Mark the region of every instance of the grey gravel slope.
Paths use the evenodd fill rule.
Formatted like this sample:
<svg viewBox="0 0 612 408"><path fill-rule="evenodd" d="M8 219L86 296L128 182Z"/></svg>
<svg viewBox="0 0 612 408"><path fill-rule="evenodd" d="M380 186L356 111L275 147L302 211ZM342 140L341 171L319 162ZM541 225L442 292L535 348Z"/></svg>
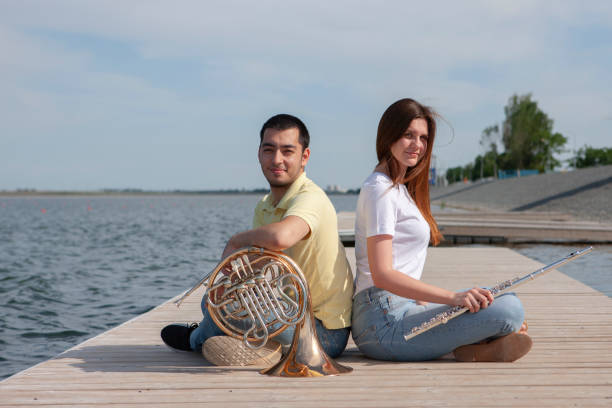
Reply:
<svg viewBox="0 0 612 408"><path fill-rule="evenodd" d="M543 174L511 179L486 181L468 184L458 183L445 187L433 187L430 194L433 203L477 210L535 211L568 213L578 219L612 223L612 165L565 172Z"/></svg>

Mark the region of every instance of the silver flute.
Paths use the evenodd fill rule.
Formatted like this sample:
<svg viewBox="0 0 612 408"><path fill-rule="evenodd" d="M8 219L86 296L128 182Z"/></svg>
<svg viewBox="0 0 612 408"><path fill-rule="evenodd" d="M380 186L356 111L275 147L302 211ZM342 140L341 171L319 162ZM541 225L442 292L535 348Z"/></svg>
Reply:
<svg viewBox="0 0 612 408"><path fill-rule="evenodd" d="M591 246L586 248L573 252L563 258L524 276L504 281L489 289L492 295L496 297L528 281L529 281L580 257L592 251L593 247ZM404 336L406 341L433 328L441 324L445 324L450 320L470 310L466 307L458 306L454 306L426 321L419 325L412 328L409 333Z"/></svg>

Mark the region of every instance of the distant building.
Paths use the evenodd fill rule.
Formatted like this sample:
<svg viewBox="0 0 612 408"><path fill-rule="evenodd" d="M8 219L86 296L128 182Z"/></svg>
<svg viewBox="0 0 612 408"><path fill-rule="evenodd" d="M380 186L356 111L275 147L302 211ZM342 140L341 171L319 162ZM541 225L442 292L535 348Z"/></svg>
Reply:
<svg viewBox="0 0 612 408"><path fill-rule="evenodd" d="M337 185L328 185L325 190L328 193L341 193L343 194L347 192L347 189L341 187Z"/></svg>
<svg viewBox="0 0 612 408"><path fill-rule="evenodd" d="M500 170L502 169L498 170L498 178L501 179L511 178L518 177L524 177L526 176L539 174L539 171L535 169L528 169L506 170Z"/></svg>
<svg viewBox="0 0 612 408"><path fill-rule="evenodd" d="M436 167L437 169L437 156L434 154L432 154L430 164L429 175L428 179L430 185L437 185L438 183Z"/></svg>

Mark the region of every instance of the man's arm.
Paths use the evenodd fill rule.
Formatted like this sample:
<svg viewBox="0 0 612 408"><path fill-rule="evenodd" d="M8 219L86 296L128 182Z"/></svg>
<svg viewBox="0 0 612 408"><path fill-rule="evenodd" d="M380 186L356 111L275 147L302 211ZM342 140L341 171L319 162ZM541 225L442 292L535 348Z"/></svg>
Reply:
<svg viewBox="0 0 612 408"><path fill-rule="evenodd" d="M222 255L222 260L233 252L243 247L254 246L262 247L267 249L280 251L291 247L310 234L310 227L301 217L290 215L278 222L269 224L253 229L238 233L231 237L227 243Z"/></svg>

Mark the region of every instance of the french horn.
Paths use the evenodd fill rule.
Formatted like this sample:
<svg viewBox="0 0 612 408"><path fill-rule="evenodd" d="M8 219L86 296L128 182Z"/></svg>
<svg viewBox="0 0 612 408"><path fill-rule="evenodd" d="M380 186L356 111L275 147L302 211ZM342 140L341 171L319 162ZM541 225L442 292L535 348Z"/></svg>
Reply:
<svg viewBox="0 0 612 408"><path fill-rule="evenodd" d="M222 331L228 335L242 340L247 347L255 349L265 346L266 342L291 326L295 326L294 336L289 350L278 363L259 372L262 374L285 377L307 377L333 375L351 372L352 368L337 363L325 353L317 337L308 284L300 268L291 258L280 252L254 247L241 249L231 254L222 261L198 283L175 302L179 306L185 298L202 285L207 285L207 308L213 320Z"/></svg>

